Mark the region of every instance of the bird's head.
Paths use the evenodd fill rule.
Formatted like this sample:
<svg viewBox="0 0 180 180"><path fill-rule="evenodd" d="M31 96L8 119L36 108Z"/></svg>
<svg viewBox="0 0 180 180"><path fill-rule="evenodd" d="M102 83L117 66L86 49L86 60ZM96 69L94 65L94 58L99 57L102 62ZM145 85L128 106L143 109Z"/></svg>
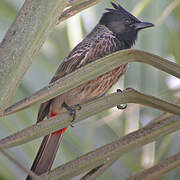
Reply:
<svg viewBox="0 0 180 180"><path fill-rule="evenodd" d="M134 43L137 38L137 34L139 30L147 28L154 26L152 23L147 22L143 22L138 19L123 8L118 4L116 5L115 3L111 3L114 8L115 9L105 9L108 11L104 13L99 22L99 24L104 25L115 34L118 39L126 42L128 47L127 48L131 47Z"/></svg>

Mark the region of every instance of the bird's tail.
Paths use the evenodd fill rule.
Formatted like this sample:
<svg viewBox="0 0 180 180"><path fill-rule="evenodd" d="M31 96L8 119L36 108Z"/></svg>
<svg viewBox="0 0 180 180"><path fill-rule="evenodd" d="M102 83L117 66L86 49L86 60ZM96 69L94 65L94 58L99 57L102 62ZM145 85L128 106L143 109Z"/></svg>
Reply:
<svg viewBox="0 0 180 180"><path fill-rule="evenodd" d="M45 136L42 142L35 159L31 168L31 172L32 170L35 174L40 175L50 170L54 161L56 154L62 140L64 133L67 128L68 127L66 127L62 129L52 133L52 134ZM27 180L31 180L32 178L28 175L26 179Z"/></svg>

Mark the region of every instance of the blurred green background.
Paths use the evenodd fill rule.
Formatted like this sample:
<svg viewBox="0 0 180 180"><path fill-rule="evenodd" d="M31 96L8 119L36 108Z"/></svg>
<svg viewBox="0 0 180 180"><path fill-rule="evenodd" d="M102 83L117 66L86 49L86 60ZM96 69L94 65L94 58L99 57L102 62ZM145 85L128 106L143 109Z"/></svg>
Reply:
<svg viewBox="0 0 180 180"><path fill-rule="evenodd" d="M133 104L129 104L127 109L123 111L117 110L117 108L110 109L75 125L75 128L69 128L66 132L61 150L58 152L54 167L73 159L76 157L112 141L123 135L135 130L145 125L161 113L154 109ZM35 59L30 69L26 74L11 103L14 103L48 84L48 83L65 56L69 53L71 49L86 36L98 22L101 15L107 7L111 7L109 0L102 0L101 2L56 26L48 39L43 46L39 54ZM154 23L155 27L140 32L136 45L132 48L136 48L150 52L176 62L180 64L180 0L117 0L120 4L142 20ZM177 132L160 139L156 143L152 143L125 155L119 160L104 174L99 178L100 180L119 179L124 179L140 171L145 168L147 168L169 156L179 152L180 148L180 133ZM135 63L131 63L126 74L111 90L112 92L119 88L123 89L127 87L132 87L143 92L174 102L180 95L180 81L173 77L147 65ZM21 112L1 118L0 123L0 137L3 138L35 123L39 104ZM0 41L2 40L6 32L15 18L18 11L24 2L24 0L0 0ZM12 155L27 168L30 168L33 159L38 149L41 139L39 139L15 148L8 149L8 152ZM23 179L26 175L25 173L0 154L0 180ZM180 172L176 169L161 179L167 180L179 180Z"/></svg>

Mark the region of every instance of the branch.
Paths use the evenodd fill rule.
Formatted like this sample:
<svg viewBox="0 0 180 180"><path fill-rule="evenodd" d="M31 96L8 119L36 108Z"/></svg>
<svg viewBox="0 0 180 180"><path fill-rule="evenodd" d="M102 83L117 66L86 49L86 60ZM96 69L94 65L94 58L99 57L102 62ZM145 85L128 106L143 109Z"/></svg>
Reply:
<svg viewBox="0 0 180 180"><path fill-rule="evenodd" d="M179 117L173 115L169 118L163 119L162 121L153 123L147 127L142 128L108 144L96 149L96 150L90 152L60 166L49 172L47 173L49 174L44 174L40 177L49 179L53 180L58 179L70 179L91 169L99 166L105 163L109 162L114 158L118 156L118 158L126 153L127 153L135 149L153 141L177 130L180 128L180 121Z"/></svg>
<svg viewBox="0 0 180 180"><path fill-rule="evenodd" d="M0 95L1 93L0 100L0 113L4 110L19 84L23 76L30 66L34 57L37 55L42 45L54 27L56 23L59 16L67 4L66 0L26 0L24 3L17 16L4 38L0 45Z"/></svg>
<svg viewBox="0 0 180 180"><path fill-rule="evenodd" d="M81 110L77 112L76 119L73 123L73 124L83 120L89 117L108 109L118 105L118 104L133 103L137 103L155 108L162 110L179 115L180 117L180 106L161 100L152 96L146 95L132 89L127 89L129 90L126 90L121 93L115 93L108 95L104 97L98 98L84 105L82 105L82 109ZM65 114L59 114L61 115L48 119L47 119L37 124L30 127L24 129L16 133L5 138L0 140L0 148L6 148L16 146L48 134L55 131L63 128L71 124L72 124L72 117L67 113L63 113Z"/></svg>
<svg viewBox="0 0 180 180"><path fill-rule="evenodd" d="M154 166L137 174L137 175L129 177L127 180L152 180L157 179L162 176L164 175L173 169L174 169L180 166L180 153L179 153L175 155L170 157Z"/></svg>
<svg viewBox="0 0 180 180"><path fill-rule="evenodd" d="M108 162L97 167L93 169L83 176L80 180L96 180L97 177L103 174L105 170L109 168L113 163L116 163L114 162L118 159L115 159L111 160Z"/></svg>
<svg viewBox="0 0 180 180"><path fill-rule="evenodd" d="M179 65L169 61L160 57L143 51L129 49L131 50L122 50L107 56L87 65L65 76L56 81L57 82L52 83L45 87L28 97L27 97L6 109L1 116L7 115L21 110L26 108L38 102L44 102L56 96L64 93L80 85L101 75L105 73L114 69L122 64L124 64L130 62L139 62L149 64L174 76L180 78L180 67Z"/></svg>
<svg viewBox="0 0 180 180"><path fill-rule="evenodd" d="M0 149L0 152L7 158L22 170L26 173L30 175L33 179L37 180L41 180L43 179L38 176L33 172L29 170L28 170L16 160L6 152L2 149Z"/></svg>
<svg viewBox="0 0 180 180"><path fill-rule="evenodd" d="M70 7L62 13L60 17L59 16L57 23L55 24L58 24L63 21L73 16L81 11L90 7L96 4L102 0L84 0L82 1L78 1L77 3L73 3L71 7Z"/></svg>
<svg viewBox="0 0 180 180"><path fill-rule="evenodd" d="M81 180L91 180L95 179L102 174L114 163L118 160L118 157L117 157L113 160L112 158L109 162L102 165L93 169L81 178ZM166 112L161 114L149 123L147 123L149 124L145 126L148 127L148 125L156 122L162 121L162 120L167 118L171 118L172 114L170 114ZM178 104L180 104L180 99L179 99L175 102ZM136 178L137 180L139 179L137 178Z"/></svg>

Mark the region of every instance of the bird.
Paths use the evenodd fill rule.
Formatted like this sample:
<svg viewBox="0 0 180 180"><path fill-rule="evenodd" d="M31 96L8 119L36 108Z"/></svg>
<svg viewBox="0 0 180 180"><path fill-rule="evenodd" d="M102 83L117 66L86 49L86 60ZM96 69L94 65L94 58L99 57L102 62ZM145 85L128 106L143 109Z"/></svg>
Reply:
<svg viewBox="0 0 180 180"><path fill-rule="evenodd" d="M126 10L119 4L111 2L113 8L107 8L106 10L102 15L98 23L88 35L77 45L72 50L64 59L58 68L50 83L52 83L61 78L84 66L89 63L93 62L100 58L120 50L127 49L131 48L135 43L138 33L140 30L154 26L151 22L145 22L141 21ZM41 121L46 117L48 118L56 116L66 112L69 112L75 120L77 107L81 108L80 105L85 103L96 98L103 96L120 78L127 70L127 62L114 69L110 71L71 90L63 94L57 96L41 104L39 110L37 120L37 124ZM41 144L38 152L32 165L31 170L38 175L45 173L51 170L52 165L61 142L65 131L66 131L67 127L45 136ZM27 180L31 180L31 176L27 176Z"/></svg>

